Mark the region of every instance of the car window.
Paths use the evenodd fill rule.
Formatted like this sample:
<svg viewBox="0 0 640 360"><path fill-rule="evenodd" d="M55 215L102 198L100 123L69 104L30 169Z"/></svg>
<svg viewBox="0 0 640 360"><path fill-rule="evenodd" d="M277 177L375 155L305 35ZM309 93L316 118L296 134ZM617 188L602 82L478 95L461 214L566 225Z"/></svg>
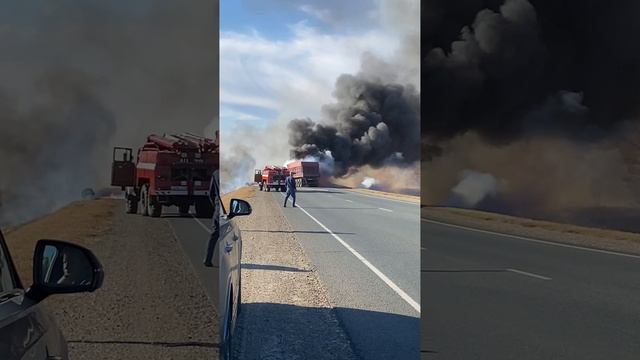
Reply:
<svg viewBox="0 0 640 360"><path fill-rule="evenodd" d="M14 290L16 286L14 280L12 276L10 267L7 256L4 251L2 246L0 246L0 294L9 291Z"/></svg>

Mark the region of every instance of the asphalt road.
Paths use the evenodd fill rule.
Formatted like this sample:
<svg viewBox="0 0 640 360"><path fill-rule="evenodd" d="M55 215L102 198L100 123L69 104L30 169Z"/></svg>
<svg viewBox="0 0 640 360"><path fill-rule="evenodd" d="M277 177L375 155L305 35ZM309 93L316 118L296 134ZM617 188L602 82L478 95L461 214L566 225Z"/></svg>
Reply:
<svg viewBox="0 0 640 360"><path fill-rule="evenodd" d="M556 245L526 239L462 228L423 220L421 224L421 289L423 305L421 351L424 359L640 359L640 257L627 256L581 248Z"/></svg>
<svg viewBox="0 0 640 360"><path fill-rule="evenodd" d="M366 195L342 189L320 188L301 188L297 194L297 208L292 208L290 203L284 212L302 246L312 262L336 309L339 320L351 341L356 354L363 359L417 359L419 355L420 310L419 245L419 204ZM284 193L272 192L274 201L283 202Z"/></svg>
<svg viewBox="0 0 640 360"><path fill-rule="evenodd" d="M181 217L176 207L169 208L164 208L162 216L168 220L173 230L175 235L199 278L201 284L209 298L216 304L218 299L217 293L218 285L218 278L214 268L204 267L203 262L206 252L207 243L210 235L211 223L211 219L199 219L192 216L186 217Z"/></svg>

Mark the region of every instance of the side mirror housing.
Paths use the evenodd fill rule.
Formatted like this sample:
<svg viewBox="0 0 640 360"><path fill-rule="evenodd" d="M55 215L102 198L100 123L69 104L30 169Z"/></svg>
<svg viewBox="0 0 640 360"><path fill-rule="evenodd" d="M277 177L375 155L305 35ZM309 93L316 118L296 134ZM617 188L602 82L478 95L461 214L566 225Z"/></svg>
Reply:
<svg viewBox="0 0 640 360"><path fill-rule="evenodd" d="M239 199L231 199L230 204L230 210L228 216L229 219L238 216L242 216L251 214L252 210L251 206L247 201Z"/></svg>
<svg viewBox="0 0 640 360"><path fill-rule="evenodd" d="M27 295L37 300L41 300L53 294L88 292L93 292L101 287L104 279L104 273L103 268L96 256L88 249L71 243L57 240L39 240L35 248L33 268L33 284L29 290Z"/></svg>

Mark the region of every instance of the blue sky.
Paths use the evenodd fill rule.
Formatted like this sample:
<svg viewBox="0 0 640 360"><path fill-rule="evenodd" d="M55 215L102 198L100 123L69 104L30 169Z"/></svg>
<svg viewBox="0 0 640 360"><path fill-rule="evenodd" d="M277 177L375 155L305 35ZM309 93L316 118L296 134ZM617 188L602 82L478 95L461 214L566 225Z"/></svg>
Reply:
<svg viewBox="0 0 640 360"><path fill-rule="evenodd" d="M221 34L221 95L220 128L227 131L236 124L249 123L253 126L263 128L281 116L318 116L321 105L331 99L331 88L338 75L357 71L361 53L374 45L376 41L390 39L372 33L377 26L374 14L376 0L341 1L233 0L221 0L220 8Z"/></svg>

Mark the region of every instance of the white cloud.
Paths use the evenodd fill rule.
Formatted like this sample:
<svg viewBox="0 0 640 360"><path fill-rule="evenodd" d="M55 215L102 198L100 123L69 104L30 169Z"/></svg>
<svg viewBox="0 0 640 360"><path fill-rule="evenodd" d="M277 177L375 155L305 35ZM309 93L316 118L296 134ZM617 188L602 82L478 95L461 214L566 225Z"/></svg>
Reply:
<svg viewBox="0 0 640 360"><path fill-rule="evenodd" d="M221 120L230 119L242 121L253 121L262 120L262 118L245 112L229 109L225 107L221 107L220 112L220 116Z"/></svg>
<svg viewBox="0 0 640 360"><path fill-rule="evenodd" d="M332 101L331 95L336 78L343 73L357 73L360 67L361 56L366 50L382 58L390 59L401 42L394 34L373 29L364 33L344 35L323 34L301 22L291 26L293 37L287 40L268 40L256 32L249 33L221 32L220 45L221 105L228 103L250 105L277 110L282 117L318 116L321 105Z"/></svg>
<svg viewBox="0 0 640 360"><path fill-rule="evenodd" d="M299 7L300 11L304 12L311 15L324 22L329 23L332 21L331 16L331 12L327 9L321 9L313 5L309 4L306 4Z"/></svg>

